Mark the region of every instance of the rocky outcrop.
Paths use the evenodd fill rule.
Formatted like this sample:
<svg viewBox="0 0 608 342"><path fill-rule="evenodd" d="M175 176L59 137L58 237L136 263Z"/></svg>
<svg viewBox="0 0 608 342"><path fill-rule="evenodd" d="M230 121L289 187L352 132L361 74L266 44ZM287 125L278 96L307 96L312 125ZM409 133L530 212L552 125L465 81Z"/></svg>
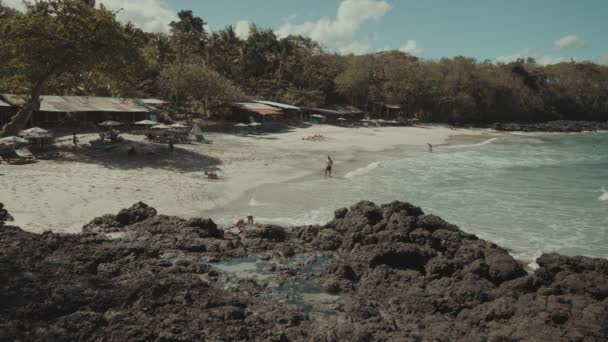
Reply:
<svg viewBox="0 0 608 342"><path fill-rule="evenodd" d="M95 218L89 223L83 226L83 232L96 232L105 233L117 231L121 228L144 220L151 217L155 216L157 213L155 209L150 207L146 204L141 202L138 202L131 207L126 209L122 209L117 215L106 215Z"/></svg>
<svg viewBox="0 0 608 342"><path fill-rule="evenodd" d="M457 227L408 203L396 202L380 206L370 202L361 202L351 207L337 210L332 221L322 226L308 226L289 229L265 224L238 232L221 231L211 219L184 219L156 214L155 210L141 203L116 215L107 215L84 226L82 234L68 235L50 233L32 234L15 227L5 226L0 233L0 340L40 341L44 340L171 341L209 340L324 341L382 340L387 341L522 341L526 340L577 341L602 341L608 339L608 260L545 254L537 260L539 268L530 274L501 247L464 232ZM262 279L236 279L218 270L211 261L253 256L276 263L270 268L276 275L273 281ZM320 289L332 302L315 308L315 303L286 299L281 283ZM309 261L284 264L287 260L301 260L301 256L316 256ZM111 240L102 233L122 233L119 239Z"/></svg>
<svg viewBox="0 0 608 342"><path fill-rule="evenodd" d="M4 209L4 204L2 203L0 203L0 227L2 227L6 221L13 221L13 217L10 215L6 209Z"/></svg>
<svg viewBox="0 0 608 342"><path fill-rule="evenodd" d="M503 131L512 131L535 132L572 132L595 131L599 131L608 130L608 122L581 121L558 120L542 123L529 124L511 123L495 123L492 127L493 129Z"/></svg>

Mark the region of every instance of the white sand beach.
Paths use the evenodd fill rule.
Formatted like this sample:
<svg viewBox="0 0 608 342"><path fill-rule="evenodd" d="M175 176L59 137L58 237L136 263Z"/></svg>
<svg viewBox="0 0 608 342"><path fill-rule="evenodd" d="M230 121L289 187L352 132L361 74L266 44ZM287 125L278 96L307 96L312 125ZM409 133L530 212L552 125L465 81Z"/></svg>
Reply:
<svg viewBox="0 0 608 342"><path fill-rule="evenodd" d="M76 233L92 218L107 213L114 213L139 201L145 202L164 214L184 217L201 216L201 211L224 205L250 189L268 183L282 182L318 172L321 178L326 156L331 155L337 166L355 160L358 152L386 151L402 144L425 150L427 142L436 146L444 143L452 136L490 137L499 133L478 129L453 129L446 127L406 127L346 128L323 125L315 125L308 128L300 128L284 133L244 137L208 132L206 138L213 140L213 144L176 145L176 152L170 155L164 145L156 145L157 155L128 157L125 151L101 152L81 159L77 153L70 157L68 136L63 138L68 157L22 165L0 165L0 200L14 216L16 224L30 231L37 232L50 229L56 232ZM223 179L211 181L205 177L204 170L219 169ZM144 146L143 136L124 134L124 138ZM326 139L319 141L308 141L301 138L320 134ZM78 136L83 143L94 138L94 134Z"/></svg>

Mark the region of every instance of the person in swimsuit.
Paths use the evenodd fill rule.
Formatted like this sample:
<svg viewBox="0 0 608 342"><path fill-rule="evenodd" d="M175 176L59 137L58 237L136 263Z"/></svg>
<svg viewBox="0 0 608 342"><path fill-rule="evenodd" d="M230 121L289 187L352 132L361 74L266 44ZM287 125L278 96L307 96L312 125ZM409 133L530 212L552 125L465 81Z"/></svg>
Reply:
<svg viewBox="0 0 608 342"><path fill-rule="evenodd" d="M428 143L427 144L428 148L428 152L431 153L432 153L433 149L433 148L432 144Z"/></svg>
<svg viewBox="0 0 608 342"><path fill-rule="evenodd" d="M327 176L331 177L332 168L333 164L333 160L328 156L328 159L326 163L325 174L326 178Z"/></svg>

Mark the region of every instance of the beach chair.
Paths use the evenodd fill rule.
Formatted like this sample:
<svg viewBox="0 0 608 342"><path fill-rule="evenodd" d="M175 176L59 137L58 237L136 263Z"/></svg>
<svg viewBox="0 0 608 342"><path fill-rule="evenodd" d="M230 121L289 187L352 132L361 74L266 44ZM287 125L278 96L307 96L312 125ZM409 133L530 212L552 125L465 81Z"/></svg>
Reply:
<svg viewBox="0 0 608 342"><path fill-rule="evenodd" d="M206 140L203 134L202 133L198 133L196 134L195 135L196 141L200 143L210 143L210 141Z"/></svg>

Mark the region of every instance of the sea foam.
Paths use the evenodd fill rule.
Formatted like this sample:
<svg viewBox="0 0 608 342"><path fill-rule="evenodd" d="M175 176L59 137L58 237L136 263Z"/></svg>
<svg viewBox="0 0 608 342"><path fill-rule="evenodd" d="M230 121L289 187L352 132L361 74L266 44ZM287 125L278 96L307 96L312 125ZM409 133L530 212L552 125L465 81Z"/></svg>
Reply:
<svg viewBox="0 0 608 342"><path fill-rule="evenodd" d="M598 200L603 201L608 201L608 191L603 187L599 190L603 193L602 194L598 199Z"/></svg>
<svg viewBox="0 0 608 342"><path fill-rule="evenodd" d="M483 146L494 142L498 140L500 138L494 137L496 138L491 138L487 140L477 143L473 144L455 145L450 145L444 147L448 148L459 148L472 147Z"/></svg>
<svg viewBox="0 0 608 342"><path fill-rule="evenodd" d="M347 173L344 177L347 178L353 178L355 177L364 175L369 173L380 166L380 162L373 162L365 167L359 168L353 171Z"/></svg>

